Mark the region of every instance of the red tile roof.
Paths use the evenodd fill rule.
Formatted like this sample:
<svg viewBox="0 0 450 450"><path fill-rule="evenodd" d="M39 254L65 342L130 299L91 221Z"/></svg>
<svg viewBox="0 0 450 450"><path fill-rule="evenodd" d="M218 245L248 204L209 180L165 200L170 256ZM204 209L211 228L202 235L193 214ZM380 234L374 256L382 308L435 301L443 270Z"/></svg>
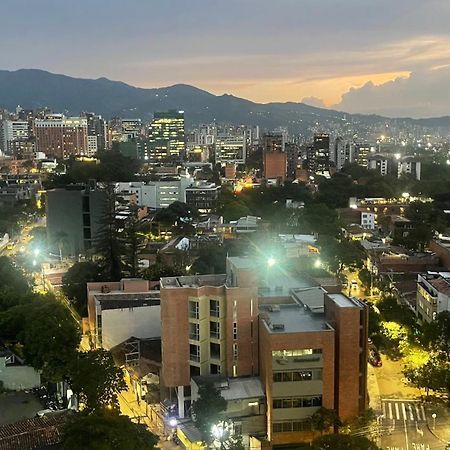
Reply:
<svg viewBox="0 0 450 450"><path fill-rule="evenodd" d="M11 424L0 426L0 449L5 450L31 450L60 443L62 440L62 433L64 425L67 419L67 414L63 413L58 414L34 418L21 421Z"/></svg>

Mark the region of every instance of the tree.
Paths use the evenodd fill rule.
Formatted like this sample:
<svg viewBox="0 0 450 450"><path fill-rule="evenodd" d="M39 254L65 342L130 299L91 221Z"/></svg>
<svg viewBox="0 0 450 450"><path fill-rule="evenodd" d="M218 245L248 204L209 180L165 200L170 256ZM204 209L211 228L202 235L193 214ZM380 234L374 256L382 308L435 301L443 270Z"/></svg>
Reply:
<svg viewBox="0 0 450 450"><path fill-rule="evenodd" d="M331 428L335 428L342 426L342 423L337 414L335 410L326 408L321 406L311 417L311 421L313 429L321 432L321 434L327 431Z"/></svg>
<svg viewBox="0 0 450 450"><path fill-rule="evenodd" d="M197 258L192 265L191 269L191 273L196 274L218 274L226 272L226 252L224 246L208 246L200 249Z"/></svg>
<svg viewBox="0 0 450 450"><path fill-rule="evenodd" d="M226 409L226 400L221 395L220 390L216 388L212 382L206 382L199 385L198 394L198 399L192 403L192 416L194 421L202 436L203 441L206 443L210 443L212 439L212 427L220 421L220 413Z"/></svg>
<svg viewBox="0 0 450 450"><path fill-rule="evenodd" d="M337 275L341 273L346 266L350 270L362 267L364 257L362 252L355 242L344 239L339 240L330 236L321 236L319 239L319 243L321 250L321 255L331 271Z"/></svg>
<svg viewBox="0 0 450 450"><path fill-rule="evenodd" d="M425 323L423 326L423 342L431 349L437 349L445 354L448 361L450 362L450 311L443 311L437 315L435 320L429 323Z"/></svg>
<svg viewBox="0 0 450 450"><path fill-rule="evenodd" d="M102 281L101 268L97 263L86 261L84 262L78 262L69 268L62 278L62 289L64 293L73 304L77 312L82 316L86 316L87 310L87 290L86 283L91 282Z"/></svg>
<svg viewBox="0 0 450 450"><path fill-rule="evenodd" d="M145 232L149 231L147 223L139 219L138 214L138 208L131 206L131 214L125 221L123 229L123 242L124 254L123 258L124 268L130 277L137 277L139 274L139 253L145 248L146 238Z"/></svg>
<svg viewBox="0 0 450 450"><path fill-rule="evenodd" d="M115 366L111 353L102 349L86 352L78 352L76 356L69 367L69 376L72 389L84 406L83 410L89 413L95 411L100 411L106 408L119 411L118 393L126 389L126 384L124 378L123 370Z"/></svg>
<svg viewBox="0 0 450 450"><path fill-rule="evenodd" d="M110 184L106 186L105 192L106 196L104 208L102 216L99 222L99 230L97 234L94 238L94 250L99 257L103 276L110 280L117 281L122 278L122 243L118 223L116 219L116 201L114 190L114 186Z"/></svg>
<svg viewBox="0 0 450 450"><path fill-rule="evenodd" d="M19 298L30 292L30 285L29 281L21 270L13 264L12 260L5 256L0 256L0 311L4 310L10 307L20 303Z"/></svg>
<svg viewBox="0 0 450 450"><path fill-rule="evenodd" d="M133 423L129 417L121 415L117 412L113 411L102 411L97 413L88 415L82 414L75 415L66 425L64 429L62 447L63 450L109 450L113 449L128 450L139 450L146 449L151 450L155 449L158 441L158 437L145 429L145 426Z"/></svg>
<svg viewBox="0 0 450 450"><path fill-rule="evenodd" d="M34 367L41 370L45 379L55 382L62 381L66 374L68 365L74 359L80 340L80 332L79 327L66 307L60 303L53 297L36 299L33 303L27 305L21 331L18 334L19 341L24 345L24 354L27 361Z"/></svg>
<svg viewBox="0 0 450 450"><path fill-rule="evenodd" d="M378 446L367 438L363 436L354 436L346 434L330 434L319 437L312 442L312 448L315 450L381 450Z"/></svg>
<svg viewBox="0 0 450 450"><path fill-rule="evenodd" d="M419 389L425 389L427 397L430 390L437 391L442 391L448 389L448 385L450 381L450 367L449 363L438 356L434 355L423 365L417 368L409 367L405 368L404 372L403 372L406 378Z"/></svg>

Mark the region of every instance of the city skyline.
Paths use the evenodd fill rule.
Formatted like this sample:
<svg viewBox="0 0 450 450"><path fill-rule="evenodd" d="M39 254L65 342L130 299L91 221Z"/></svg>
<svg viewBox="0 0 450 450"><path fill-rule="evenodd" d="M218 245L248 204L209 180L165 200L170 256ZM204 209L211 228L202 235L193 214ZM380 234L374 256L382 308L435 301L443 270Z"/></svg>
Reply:
<svg viewBox="0 0 450 450"><path fill-rule="evenodd" d="M351 112L378 113L393 116L406 114L415 117L445 115L450 94L446 88L450 79L450 33L447 28L450 6L442 0L433 0L425 2L400 0L393 4L385 0L374 4L349 0L342 4L329 0L314 2L285 0L278 2L249 0L207 3L203 0L192 1L187 9L181 0L145 5L135 0L128 2L125 11L122 4L114 0L107 3L101 0L89 5L83 1L70 7L51 0L45 0L36 5L21 0L8 6L8 17L0 18L0 37L4 45L3 69L38 68L77 77L92 78L105 77L141 87L159 87L182 83L190 84L217 94L229 93L258 102L301 101L318 106L326 106ZM24 32L16 33L19 25ZM79 23L84 23L81 34Z"/></svg>

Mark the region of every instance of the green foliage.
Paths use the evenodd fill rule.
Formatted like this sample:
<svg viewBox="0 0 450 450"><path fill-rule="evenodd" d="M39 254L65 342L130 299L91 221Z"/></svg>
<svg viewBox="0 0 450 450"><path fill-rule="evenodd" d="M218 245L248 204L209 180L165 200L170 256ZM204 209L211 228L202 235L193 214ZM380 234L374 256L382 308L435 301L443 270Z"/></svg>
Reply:
<svg viewBox="0 0 450 450"><path fill-rule="evenodd" d="M114 449L127 450L141 450L146 449L151 450L155 449L158 441L158 437L145 429L145 426L133 423L129 417L121 415L113 411L102 411L97 413L88 415L78 414L69 421L64 430L62 450L110 450Z"/></svg>
<svg viewBox="0 0 450 450"><path fill-rule="evenodd" d="M147 222L139 219L137 208L132 207L131 214L125 222L122 234L124 256L123 254L123 261L124 271L126 271L127 275L134 278L138 276L140 271L139 264L139 253L145 248L146 240L146 232L149 232L149 227Z"/></svg>
<svg viewBox="0 0 450 450"><path fill-rule="evenodd" d="M429 323L424 323L423 326L422 342L427 348L444 353L446 356L448 361L450 361L450 311L443 311L437 315L436 319Z"/></svg>
<svg viewBox="0 0 450 450"><path fill-rule="evenodd" d="M0 256L0 311L6 310L8 308L21 303L21 297L22 297L31 292L29 281L24 274L23 271L14 265L11 259L5 256Z"/></svg>
<svg viewBox="0 0 450 450"><path fill-rule="evenodd" d="M365 267L358 271L358 277L360 281L365 288L366 289L370 289L372 282L372 277L373 279L371 272Z"/></svg>
<svg viewBox="0 0 450 450"><path fill-rule="evenodd" d="M417 368L411 367L406 367L403 373L404 373L405 377L418 388L422 388L426 390L427 396L430 390L437 391L442 391L447 390L450 384L450 364L444 359L435 355L428 360L425 364Z"/></svg>
<svg viewBox="0 0 450 450"><path fill-rule="evenodd" d="M56 175L46 183L47 187L63 186L75 183L85 183L92 179L102 182L121 182L132 181L136 178L136 174L141 170L141 163L137 160L124 156L120 152L111 150L99 153L100 163L71 160L67 160L67 173L64 175Z"/></svg>
<svg viewBox="0 0 450 450"><path fill-rule="evenodd" d="M326 408L321 406L311 417L311 421L313 429L322 433L327 431L331 428L339 427L343 425L337 414L335 410Z"/></svg>
<svg viewBox="0 0 450 450"><path fill-rule="evenodd" d="M99 222L99 230L97 234L94 238L94 248L95 252L99 257L100 263L102 270L102 276L113 281L119 281L122 277L122 265L123 245L120 234L118 221L116 219L116 201L114 190L114 186L110 184L106 188L106 200L104 210L101 218Z"/></svg>
<svg viewBox="0 0 450 450"><path fill-rule="evenodd" d="M220 274L226 272L226 256L227 252L224 246L212 246L208 247L204 247L199 250L197 258L192 265L190 272L193 274Z"/></svg>
<svg viewBox="0 0 450 450"><path fill-rule="evenodd" d="M172 266L165 264L162 262L157 262L153 265L152 265L143 272L143 278L147 280L153 281L157 281L161 278L168 277L172 277L181 275L184 273L184 269L180 267L176 266Z"/></svg>
<svg viewBox="0 0 450 450"><path fill-rule="evenodd" d="M362 267L363 263L364 255L358 243L344 239L339 240L331 236L323 235L325 236L320 236L318 242L321 249L321 258L325 261L331 272L332 272L338 275L345 268L352 270Z"/></svg>
<svg viewBox="0 0 450 450"><path fill-rule="evenodd" d="M354 436L346 434L331 434L322 436L316 439L312 443L312 448L315 450L380 450L378 446L367 438L363 436Z"/></svg>
<svg viewBox="0 0 450 450"><path fill-rule="evenodd" d="M87 313L87 290L86 283L90 282L101 281L102 279L100 266L93 262L85 261L87 262L78 262L69 268L62 278L62 290L74 306L77 312L84 317Z"/></svg>
<svg viewBox="0 0 450 450"><path fill-rule="evenodd" d="M70 314L67 308L53 298L36 298L34 302L26 307L22 328L18 334L19 341L24 345L24 354L27 361L34 367L41 370L44 378L54 382L61 381L67 373L67 366L74 357L80 341L80 332L79 327ZM25 312L21 310L19 317Z"/></svg>
<svg viewBox="0 0 450 450"><path fill-rule="evenodd" d="M71 389L77 394L80 401L84 406L83 410L89 413L95 411L100 411L106 409L119 410L118 394L122 391L126 389L123 370L115 366L111 353L102 349L85 352L78 352L69 366L69 374Z"/></svg>
<svg viewBox="0 0 450 450"><path fill-rule="evenodd" d="M208 382L206 383L202 383L199 387L197 400L193 402L192 409L192 416L196 426L201 433L204 442L209 443L212 441L211 431L213 426L219 422L220 418L220 413L226 409L226 400L220 395L220 390L215 387L213 383Z"/></svg>

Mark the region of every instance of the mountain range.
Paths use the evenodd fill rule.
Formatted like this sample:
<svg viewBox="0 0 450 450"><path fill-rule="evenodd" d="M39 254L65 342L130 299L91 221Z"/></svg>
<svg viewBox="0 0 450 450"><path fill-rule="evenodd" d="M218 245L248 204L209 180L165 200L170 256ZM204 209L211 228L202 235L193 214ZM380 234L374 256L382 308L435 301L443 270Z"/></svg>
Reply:
<svg viewBox="0 0 450 450"><path fill-rule="evenodd" d="M419 119L411 119L407 118L391 119L375 115L348 114L344 112L315 107L302 103L257 103L227 94L219 96L189 85L179 84L169 87L145 89L131 86L122 82L112 81L106 78L90 79L76 78L35 69L21 69L16 71L0 70L0 108L14 110L19 105L26 109L47 107L56 112L63 112L70 115L77 115L83 111L93 111L107 118L115 117L151 119L154 112L172 109L185 111L187 123L190 125L215 121L224 123L258 125L269 130L283 125L295 133L305 131L318 122L324 124L342 123L343 119L365 125L380 123L390 123L398 125L419 125L430 128L450 128L450 117Z"/></svg>

